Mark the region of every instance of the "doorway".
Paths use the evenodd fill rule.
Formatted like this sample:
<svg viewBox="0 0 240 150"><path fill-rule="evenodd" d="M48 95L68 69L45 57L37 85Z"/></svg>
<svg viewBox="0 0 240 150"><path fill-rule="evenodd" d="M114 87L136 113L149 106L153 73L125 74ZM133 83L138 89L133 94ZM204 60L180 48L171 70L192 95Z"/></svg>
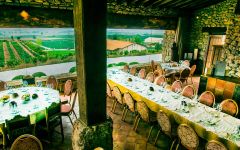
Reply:
<svg viewBox="0 0 240 150"><path fill-rule="evenodd" d="M207 49L206 58L205 69L210 70L212 70L213 66L215 65L217 61L220 61L223 54L224 54L223 50L223 46L225 42L226 36L227 35L211 35L210 37L208 51Z"/></svg>

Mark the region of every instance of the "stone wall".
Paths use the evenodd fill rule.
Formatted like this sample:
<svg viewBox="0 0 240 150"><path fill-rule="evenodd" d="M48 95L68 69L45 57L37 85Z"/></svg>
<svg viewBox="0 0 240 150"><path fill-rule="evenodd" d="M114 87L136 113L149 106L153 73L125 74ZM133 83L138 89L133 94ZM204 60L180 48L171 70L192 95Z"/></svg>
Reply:
<svg viewBox="0 0 240 150"><path fill-rule="evenodd" d="M200 51L200 59L204 62L205 57L208 47L209 37L209 33L207 32L202 32L202 28L205 27L226 27L227 29L226 35L226 39L224 47L225 54L222 60L226 60L227 64L226 70L229 70L226 72L228 72L227 76L229 76L240 77L240 71L238 68L240 64L240 33L239 35L240 27L240 15L236 15L235 13L235 9L237 2L237 0L227 0L225 1L220 3L206 8L195 11L192 18L191 24L191 32L189 45L189 49L193 51L194 48L198 48Z"/></svg>
<svg viewBox="0 0 240 150"><path fill-rule="evenodd" d="M171 58L171 49L172 45L175 40L175 34L176 34L175 30L166 30L164 34L163 43L163 50L162 55L163 61L169 61Z"/></svg>

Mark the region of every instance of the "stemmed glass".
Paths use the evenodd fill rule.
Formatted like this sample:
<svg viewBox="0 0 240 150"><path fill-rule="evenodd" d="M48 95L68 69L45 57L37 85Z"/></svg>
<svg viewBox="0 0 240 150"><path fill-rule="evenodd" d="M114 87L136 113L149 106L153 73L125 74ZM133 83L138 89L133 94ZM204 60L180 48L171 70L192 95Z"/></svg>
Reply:
<svg viewBox="0 0 240 150"><path fill-rule="evenodd" d="M160 85L164 88L165 87L167 83L166 82L162 82Z"/></svg>
<svg viewBox="0 0 240 150"><path fill-rule="evenodd" d="M221 104L215 103L214 102L213 108L218 111L221 111L222 109L220 105Z"/></svg>
<svg viewBox="0 0 240 150"><path fill-rule="evenodd" d="M48 89L49 88L52 88L54 86L51 84L47 84Z"/></svg>
<svg viewBox="0 0 240 150"><path fill-rule="evenodd" d="M37 83L37 87L42 87L42 81L38 81Z"/></svg>
<svg viewBox="0 0 240 150"><path fill-rule="evenodd" d="M28 86L28 82L27 81L23 81L23 87L27 87Z"/></svg>

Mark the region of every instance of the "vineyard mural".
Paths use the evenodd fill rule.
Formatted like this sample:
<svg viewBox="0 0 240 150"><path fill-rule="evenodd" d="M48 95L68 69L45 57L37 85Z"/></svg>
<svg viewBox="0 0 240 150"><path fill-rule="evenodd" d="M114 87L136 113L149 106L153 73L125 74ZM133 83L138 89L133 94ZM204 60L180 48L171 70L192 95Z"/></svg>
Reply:
<svg viewBox="0 0 240 150"><path fill-rule="evenodd" d="M74 37L74 33L73 28L0 28L0 66L1 70L5 70L22 68L34 66L39 65L53 64L65 62L75 61Z"/></svg>

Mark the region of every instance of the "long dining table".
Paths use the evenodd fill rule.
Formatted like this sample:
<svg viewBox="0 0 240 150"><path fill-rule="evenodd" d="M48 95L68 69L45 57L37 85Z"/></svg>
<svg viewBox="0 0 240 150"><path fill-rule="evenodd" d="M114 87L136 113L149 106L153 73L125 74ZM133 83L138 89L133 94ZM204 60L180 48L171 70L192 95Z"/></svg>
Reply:
<svg viewBox="0 0 240 150"><path fill-rule="evenodd" d="M162 87L148 81L129 74L118 69L111 68L107 70L107 81L111 87L115 86L119 87L119 88L122 93L129 92L136 101L144 101L151 110L155 112L162 110L172 119L179 124L187 124L191 126L196 132L198 136L208 141L213 140L219 141L223 143L228 149L233 150L240 150L240 120L236 118L212 108L198 102L197 97L193 100L185 97L181 95L165 89Z"/></svg>

